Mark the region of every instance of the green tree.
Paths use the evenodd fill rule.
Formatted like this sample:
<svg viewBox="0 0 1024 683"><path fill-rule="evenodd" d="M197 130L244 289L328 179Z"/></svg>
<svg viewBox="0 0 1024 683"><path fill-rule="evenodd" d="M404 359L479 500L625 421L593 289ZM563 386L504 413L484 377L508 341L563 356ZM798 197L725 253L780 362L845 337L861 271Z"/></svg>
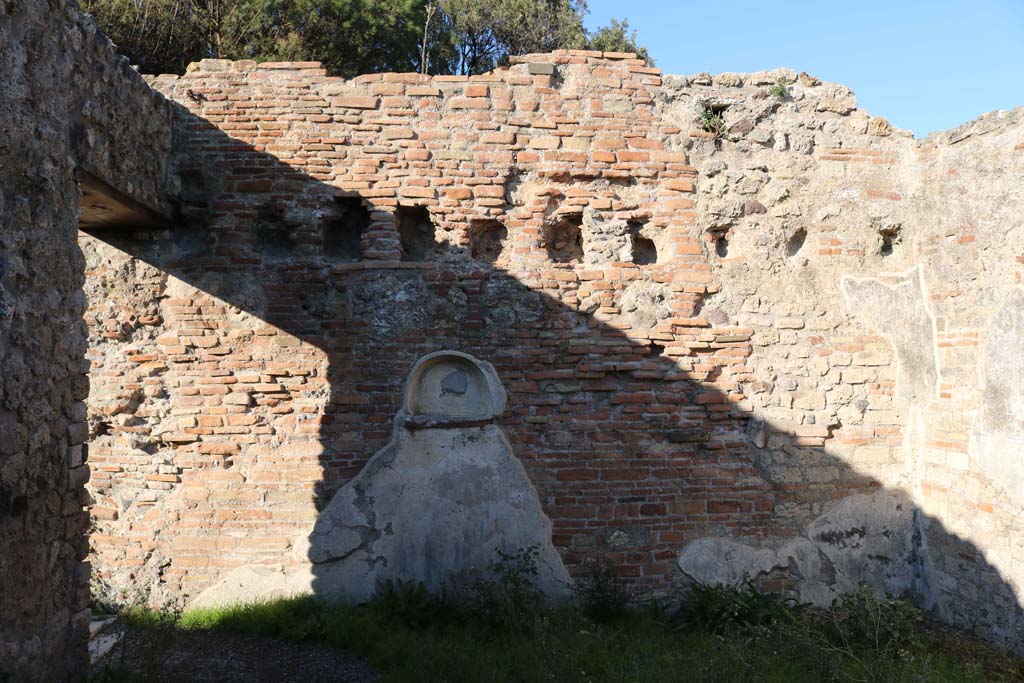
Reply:
<svg viewBox="0 0 1024 683"><path fill-rule="evenodd" d="M438 74L453 73L472 74L484 72L508 61L510 55L570 48L635 51L647 58L646 49L636 45L635 32L629 33L627 21L615 21L589 38L581 22L587 10L586 0L80 0L82 8L96 17L98 24L143 73L183 72L188 63L207 57L235 59L321 61L331 74L347 77L380 71L421 71Z"/></svg>
<svg viewBox="0 0 1024 683"><path fill-rule="evenodd" d="M630 31L627 19L619 20L613 18L607 26L602 27L590 35L588 39L589 49L610 52L631 52L636 53L638 57L644 59L648 66L654 66L654 61L651 57L646 47L637 42L637 35L635 30Z"/></svg>
<svg viewBox="0 0 1024 683"><path fill-rule="evenodd" d="M587 39L582 20L587 10L586 0L443 0L440 4L440 13L451 34L451 41L455 48L456 58L453 70L463 74L473 74L487 71L508 60L510 55L549 51L561 48L581 48L586 46Z"/></svg>
<svg viewBox="0 0 1024 683"><path fill-rule="evenodd" d="M118 47L142 72L182 72L189 62L208 57L267 60L282 59L323 61L332 73L348 77L362 73L387 70L406 71L419 67L418 43L426 7L423 0L82 0L82 8L95 16L99 24Z"/></svg>
<svg viewBox="0 0 1024 683"><path fill-rule="evenodd" d="M416 71L420 65L420 38L426 17L426 4L421 0L248 0L259 7L255 13L261 23L244 51L246 57L255 59L308 60L321 61L331 74L349 77L363 73L387 71ZM439 40L433 47L435 53L445 45Z"/></svg>
<svg viewBox="0 0 1024 683"><path fill-rule="evenodd" d="M200 25L192 0L79 0L82 10L94 16L98 24L117 46L119 51L146 73L183 72L188 63L209 55L200 30Z"/></svg>

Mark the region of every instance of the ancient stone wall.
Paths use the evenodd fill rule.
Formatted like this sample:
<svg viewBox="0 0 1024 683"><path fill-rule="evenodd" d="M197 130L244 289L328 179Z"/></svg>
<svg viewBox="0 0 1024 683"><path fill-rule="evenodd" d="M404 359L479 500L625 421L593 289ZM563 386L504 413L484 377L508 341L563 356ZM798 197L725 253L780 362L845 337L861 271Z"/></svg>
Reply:
<svg viewBox="0 0 1024 683"><path fill-rule="evenodd" d="M1019 607L1024 601L1024 493L1021 457L1024 452L1024 402L1021 395L1024 334L1024 224L1019 208L1024 200L1024 189L1014 181L1024 170L1024 111L994 113L924 143L918 157L923 176L907 202L907 224L914 229L914 276L921 281L922 297L900 316L887 315L879 332L899 350L899 337L907 335L905 319L924 316L934 328L934 383L914 399L908 422L914 428L907 446L911 477L922 511L935 521L929 540L936 571L936 587L946 617L996 639L1006 639L1020 647L1023 625Z"/></svg>
<svg viewBox="0 0 1024 683"><path fill-rule="evenodd" d="M101 562L115 584L144 572L163 581L140 582L175 597L197 593L237 564L279 563L332 493L386 443L405 377L419 356L444 348L465 351L494 364L511 395L502 426L537 487L570 566L598 546L647 588L664 587L676 573L673 547L683 540L682 528L705 516L754 532L765 527L755 508L767 493L744 458L726 450L740 426L720 391L694 381L730 365L741 371L746 332L712 327L693 316L711 278L692 213L694 170L664 136L652 96L661 77L635 60L577 57L556 68L548 61L473 80L405 75L371 76L347 82L325 77L316 65L204 62L181 78L156 82L179 104L180 166L195 218L191 224L132 243L88 238L94 393L93 481ZM157 323L116 338L125 310L144 311ZM633 252L645 244L651 263L635 264ZM722 478L709 512L706 489Z"/></svg>
<svg viewBox="0 0 1024 683"><path fill-rule="evenodd" d="M670 79L667 88L676 90L669 120L691 117L692 99L724 109L729 128L722 143L696 140L690 158L701 174L698 209L704 227L728 240L727 252L715 269L726 284L712 303L754 330L753 372L764 384L753 389L756 414L772 425L817 425L827 451L848 466L910 496L919 517L922 600L949 620L1006 643L1019 643L1021 629L1020 442L1019 400L1012 396L1021 338L1016 320L1022 272L1021 189L1011 180L1024 165L1022 111L994 113L952 132L918 142L855 109L849 91L799 75L782 103L763 97L768 78L727 73L713 78ZM833 476L835 460L807 460L767 437L768 449L758 454L771 479L798 484L797 496ZM806 101L807 89L830 93L817 103ZM775 507L787 515L800 509Z"/></svg>
<svg viewBox="0 0 1024 683"><path fill-rule="evenodd" d="M736 580L746 573L820 603L862 582L906 594L1002 643L1020 642L1019 452L1021 396L1004 378L1020 372L1021 190L1009 180L1024 162L1020 114L999 115L922 143L859 110L850 90L790 71L664 78L628 55L569 52L522 57L508 69L474 78L387 74L344 80L327 77L317 64L203 61L181 77L159 77L153 84L175 102L178 221L172 230L85 235L92 394L90 398L96 565L114 597L162 603L186 601L239 567L290 570L309 563L307 537L317 512L388 441L406 375L420 356L442 349L461 350L494 365L509 394L500 425L535 486L565 567L578 573L587 557L606 557L643 593L667 593L689 580Z"/></svg>
<svg viewBox="0 0 1024 683"><path fill-rule="evenodd" d="M82 317L87 303L82 292L85 262L75 240L80 201L76 173L85 170L138 201L162 207L170 137L169 108L123 61L116 60L111 44L67 2L0 2L0 232L0 680L37 681L79 680L85 673L89 586L87 495L83 486L89 475L86 459L87 329Z"/></svg>

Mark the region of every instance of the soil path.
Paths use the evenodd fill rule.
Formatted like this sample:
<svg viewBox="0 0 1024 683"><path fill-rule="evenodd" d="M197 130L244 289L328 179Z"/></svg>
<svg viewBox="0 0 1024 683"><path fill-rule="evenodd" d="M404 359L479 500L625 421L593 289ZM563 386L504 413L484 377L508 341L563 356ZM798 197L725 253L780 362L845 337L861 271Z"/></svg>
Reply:
<svg viewBox="0 0 1024 683"><path fill-rule="evenodd" d="M364 660L349 652L319 645L286 641L278 639L218 632L158 630L129 631L111 653L93 665L92 680L98 683L126 681L143 681L156 683L200 681L207 683L315 683L322 682L375 683L379 678Z"/></svg>

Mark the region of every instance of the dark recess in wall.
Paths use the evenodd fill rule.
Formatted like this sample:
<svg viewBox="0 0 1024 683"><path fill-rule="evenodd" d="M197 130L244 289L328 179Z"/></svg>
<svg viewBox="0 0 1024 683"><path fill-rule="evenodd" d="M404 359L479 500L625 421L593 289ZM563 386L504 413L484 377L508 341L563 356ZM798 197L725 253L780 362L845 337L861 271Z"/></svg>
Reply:
<svg viewBox="0 0 1024 683"><path fill-rule="evenodd" d="M728 240L724 234L718 236L715 242L715 251L717 256L721 258L727 258L729 251L729 244Z"/></svg>
<svg viewBox="0 0 1024 683"><path fill-rule="evenodd" d="M401 261L425 261L436 248L435 226L431 220L428 207L418 206L399 206L396 212L402 252Z"/></svg>
<svg viewBox="0 0 1024 683"><path fill-rule="evenodd" d="M884 257L892 254L895 246L899 244L901 240L901 234L899 228L893 227L885 228L879 231L881 238L880 254Z"/></svg>
<svg viewBox="0 0 1024 683"><path fill-rule="evenodd" d="M649 265L657 263L658 257L657 248L655 242L641 234L645 224L639 221L629 221L628 226L631 237L632 249L632 262L638 265Z"/></svg>
<svg viewBox="0 0 1024 683"><path fill-rule="evenodd" d="M369 211L358 197L336 197L329 213L325 216L323 224L323 239L324 253L332 259L346 261L358 261L362 256L361 245L362 236L370 223Z"/></svg>
<svg viewBox="0 0 1024 683"><path fill-rule="evenodd" d="M507 228L500 221L492 219L473 221L469 228L469 239L471 255L473 259L494 264L500 259L508 236Z"/></svg>
<svg viewBox="0 0 1024 683"><path fill-rule="evenodd" d="M543 233L545 245L549 258L556 263L577 263L581 261L583 256L582 237L582 214L567 214L560 217L554 222L544 227Z"/></svg>
<svg viewBox="0 0 1024 683"><path fill-rule="evenodd" d="M287 224L283 211L279 206L268 204L259 208L257 216L255 234L258 244L265 260L284 258L296 247L296 241L293 232L294 227Z"/></svg>
<svg viewBox="0 0 1024 683"><path fill-rule="evenodd" d="M788 257L792 257L799 253L805 244L807 233L804 228L800 228L787 240L786 251Z"/></svg>

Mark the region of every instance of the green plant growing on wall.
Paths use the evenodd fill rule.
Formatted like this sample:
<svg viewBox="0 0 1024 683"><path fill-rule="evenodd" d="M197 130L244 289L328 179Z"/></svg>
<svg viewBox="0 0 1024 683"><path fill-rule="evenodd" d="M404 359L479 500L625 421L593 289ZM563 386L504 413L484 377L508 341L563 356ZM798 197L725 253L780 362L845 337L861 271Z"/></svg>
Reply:
<svg viewBox="0 0 1024 683"><path fill-rule="evenodd" d="M716 139L721 138L724 134L726 127L725 121L721 111L710 107L706 107L700 112L699 121L704 132L712 133Z"/></svg>
<svg viewBox="0 0 1024 683"><path fill-rule="evenodd" d="M485 571L472 574L469 578L468 591L461 597L472 619L484 625L507 628L516 632L528 632L533 628L543 609L545 597L536 584L538 573L539 546L533 545L511 552L497 549L497 559L491 561Z"/></svg>
<svg viewBox="0 0 1024 683"><path fill-rule="evenodd" d="M775 84L770 87L769 92L772 96L780 100L784 100L788 94L787 84L785 80L780 78Z"/></svg>
<svg viewBox="0 0 1024 683"><path fill-rule="evenodd" d="M792 599L761 592L754 585L749 576L745 576L742 583L735 585L697 585L693 587L689 599L681 606L678 617L686 627L720 635L731 632L742 632L751 633L764 630L774 625L795 624L808 607Z"/></svg>
<svg viewBox="0 0 1024 683"><path fill-rule="evenodd" d="M579 606L587 617L596 623L610 623L623 618L627 613L630 604L635 598L622 578L615 572L615 567L606 559L592 560L585 563L586 573L576 581L576 595Z"/></svg>

